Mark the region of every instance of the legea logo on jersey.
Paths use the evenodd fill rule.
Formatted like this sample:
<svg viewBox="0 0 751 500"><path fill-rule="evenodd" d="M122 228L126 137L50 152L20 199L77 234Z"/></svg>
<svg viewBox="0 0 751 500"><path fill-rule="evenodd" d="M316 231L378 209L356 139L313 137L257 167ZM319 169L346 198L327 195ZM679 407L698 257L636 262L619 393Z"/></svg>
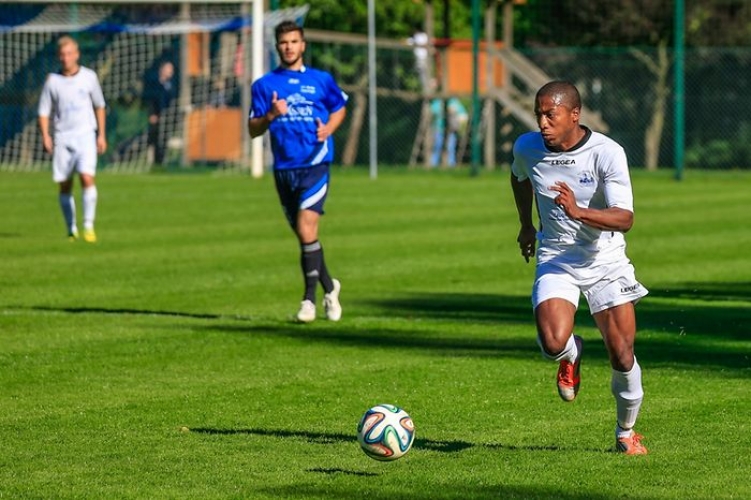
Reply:
<svg viewBox="0 0 751 500"><path fill-rule="evenodd" d="M288 107L288 116L290 119L310 117L313 117L313 107L314 103L306 98L298 92L287 97L286 99Z"/></svg>
<svg viewBox="0 0 751 500"><path fill-rule="evenodd" d="M555 166L571 166L576 164L576 163L574 159L570 159L562 158L564 159L559 159L549 160L550 165Z"/></svg>
<svg viewBox="0 0 751 500"><path fill-rule="evenodd" d="M591 185L595 183L595 180L593 176L590 172L585 171L580 174L579 183L581 185Z"/></svg>
<svg viewBox="0 0 751 500"><path fill-rule="evenodd" d="M314 86L310 85L302 85L299 90L303 93L311 94L315 94L316 93L316 89Z"/></svg>

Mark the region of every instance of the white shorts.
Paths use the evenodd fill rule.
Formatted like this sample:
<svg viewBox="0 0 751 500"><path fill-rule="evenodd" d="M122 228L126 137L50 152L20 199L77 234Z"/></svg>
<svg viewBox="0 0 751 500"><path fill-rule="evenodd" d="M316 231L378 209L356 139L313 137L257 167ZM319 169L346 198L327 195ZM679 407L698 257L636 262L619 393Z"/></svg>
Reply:
<svg viewBox="0 0 751 500"><path fill-rule="evenodd" d="M546 300L553 298L560 298L568 301L578 308L580 293L585 296L592 314L630 302L636 302L643 297L648 294L648 290L636 280L634 267L627 258L621 261L598 265L587 269L588 278L584 279L552 263L542 263L537 266L535 282L533 286L532 297L533 309Z"/></svg>
<svg viewBox="0 0 751 500"><path fill-rule="evenodd" d="M94 176L96 172L97 158L97 152L96 135L94 131L89 133L73 135L64 135L60 134L54 138L53 167L53 181L58 183L68 180L75 172Z"/></svg>

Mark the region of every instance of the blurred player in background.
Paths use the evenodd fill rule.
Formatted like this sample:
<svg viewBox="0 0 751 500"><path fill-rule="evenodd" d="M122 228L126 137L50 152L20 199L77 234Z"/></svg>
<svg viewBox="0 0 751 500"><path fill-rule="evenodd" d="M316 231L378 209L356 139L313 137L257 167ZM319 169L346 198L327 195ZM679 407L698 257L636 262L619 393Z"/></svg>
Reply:
<svg viewBox="0 0 751 500"><path fill-rule="evenodd" d="M572 333L580 294L584 294L591 313L603 337L612 368L611 389L616 401L616 449L626 454L646 454L647 450L641 442L642 436L633 430L643 399L641 369L634 355L636 328L634 304L649 292L636 280L634 268L626 256L624 235L633 225L633 197L626 156L623 148L612 140L579 124L581 102L578 90L570 82L554 81L545 85L538 91L535 102L535 113L540 132L529 132L519 137L514 146L511 182L521 225L518 240L522 255L528 261L534 254L538 240L536 275L532 295L539 342L544 357L559 362L557 382L560 397L565 401L573 401L579 389L582 339ZM540 225L538 233L533 221L533 201L537 207Z"/></svg>
<svg viewBox="0 0 751 500"><path fill-rule="evenodd" d="M82 197L84 240L91 243L97 242L94 226L98 194L95 179L97 155L105 152L107 147L105 124L105 102L97 74L92 70L79 65L80 54L77 42L69 36L63 36L58 41L58 56L61 66L59 72L49 74L42 91L38 108L38 118L44 149L53 156L53 179L59 186L59 201L65 222L69 239L74 242L78 237L75 200L72 194L74 173L79 173L82 189ZM53 131L49 130L51 120Z"/></svg>
<svg viewBox="0 0 751 500"><path fill-rule="evenodd" d="M276 47L281 61L280 66L252 84L252 101L248 126L250 136L255 138L269 130L274 161L274 174L277 191L288 222L296 234L301 248L301 264L304 281L304 295L296 318L304 323L316 319L316 291L319 281L325 292L323 303L328 320L339 321L342 312L339 300L340 282L330 276L324 258L323 249L318 238L319 222L328 191L330 164L333 160L333 135L345 118L347 96L338 86L329 73L307 67L303 64L303 56L306 46L303 29L291 21L285 21L276 26Z"/></svg>

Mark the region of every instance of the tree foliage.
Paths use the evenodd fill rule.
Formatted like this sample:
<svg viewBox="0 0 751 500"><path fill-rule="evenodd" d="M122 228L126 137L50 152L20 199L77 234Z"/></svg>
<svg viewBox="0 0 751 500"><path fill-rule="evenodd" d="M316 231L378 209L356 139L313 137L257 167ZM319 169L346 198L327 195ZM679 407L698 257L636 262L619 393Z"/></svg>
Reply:
<svg viewBox="0 0 751 500"><path fill-rule="evenodd" d="M514 35L518 46L656 46L662 41L672 41L674 26L674 0L603 0L592 2L577 0L529 0L514 8ZM748 46L751 42L751 3L747 0L686 0L686 43L695 46ZM447 28L443 25L445 0L377 0L376 5L376 30L379 37L401 38L409 35L415 26L424 22L427 3L433 6L436 37L442 38ZM279 8L308 4L312 6L306 20L306 26L311 28L363 34L367 33L367 1L343 2L339 0L278 0ZM471 38L471 1L449 0L449 32L452 38ZM498 9L497 28L501 23L502 9ZM480 5L485 8L489 0L482 0Z"/></svg>
<svg viewBox="0 0 751 500"><path fill-rule="evenodd" d="M449 0L449 27L444 26L444 0L378 0L375 4L375 19L377 36L388 38L403 38L409 36L416 26L423 26L426 14L426 5L430 3L433 7L435 22L435 36L442 39L447 28L452 38L471 38L471 3L460 0ZM306 19L306 27L317 29L363 34L367 33L367 1L343 2L339 0L317 0L313 2L306 0L280 0L279 7L289 7L310 4L312 7Z"/></svg>

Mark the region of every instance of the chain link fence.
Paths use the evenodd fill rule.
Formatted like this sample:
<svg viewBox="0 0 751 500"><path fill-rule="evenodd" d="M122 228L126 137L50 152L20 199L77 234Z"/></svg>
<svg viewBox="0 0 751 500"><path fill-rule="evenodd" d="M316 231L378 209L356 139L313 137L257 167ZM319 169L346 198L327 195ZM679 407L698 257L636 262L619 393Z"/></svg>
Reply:
<svg viewBox="0 0 751 500"><path fill-rule="evenodd" d="M531 102L539 84L547 79L569 79L578 85L587 108L582 122L609 134L626 148L632 167L674 168L673 50L668 46L609 48L557 47L511 49L500 44L480 45L480 108L472 109L472 48L469 39L431 45L430 83L426 88L420 79L414 48L404 39L377 39L377 158L380 166L447 167L453 154L446 149L452 143L458 168L471 162L472 142L478 140L487 169L509 165L513 140L522 132L535 128ZM81 32L78 37L82 52L81 63L97 69L108 103L108 139L111 150L102 158L101 168L144 172L159 164L180 168L207 164L233 169L247 169L247 158L242 148L249 90L237 65L247 63L242 27L231 26L193 37L191 49L204 56L195 60L178 57L186 37L177 33ZM751 73L751 47L689 47L685 53L685 160L687 169L751 169ZM36 104L46 74L56 69L55 42L59 30L0 31L0 170L48 170L49 161L36 130ZM370 160L367 37L308 29L306 63L330 71L350 96L347 119L335 137L336 162L351 167L366 166ZM150 104L160 88L159 69L165 60L173 63L175 87L160 105L161 125L155 132L149 119L154 110ZM451 131L448 99L455 96L467 112L462 125ZM15 11L22 25L35 17L28 7ZM181 14L175 6L162 10L160 23ZM120 8L115 15L136 15L138 10ZM477 112L480 127L474 131L469 125ZM273 39L268 47L269 66L273 65ZM190 102L180 101L188 82ZM9 5L1 5L4 20L8 20ZM113 19L112 10L105 17Z"/></svg>
<svg viewBox="0 0 751 500"><path fill-rule="evenodd" d="M664 68L661 76L651 64L663 57L672 62L672 51L666 49L662 56L656 48L599 49L595 48L522 49L518 51L551 79L566 79L574 82L580 90L585 104L605 125L597 127L583 119L583 123L605 132L624 146L634 167L675 168L673 143L675 131L672 66ZM685 160L687 168L706 169L751 169L751 90L751 48L701 48L687 50L685 56ZM436 97L422 95L409 49L381 48L378 52L378 89L377 100L379 164L424 166L431 150L424 132L426 101ZM329 61L331 54L348 52L351 58L365 60L366 50L313 43L309 49L310 63L332 71L346 90L355 96L349 107L350 117L337 137L339 155L346 149L345 164L367 164L370 146L362 140L370 133L367 119L353 125L353 116L367 117L366 88L361 76L368 73L364 64L355 65L355 72L342 72L337 65ZM481 94L480 140L485 151L485 141L492 141L497 145L492 160L484 156L483 161L488 167L508 165L511 161L511 147L516 136L531 129L533 89L529 87L524 95L528 101L519 103L523 111L516 114L497 100ZM467 127L460 132L457 150L459 164L468 165L471 160L472 130ZM471 96L464 91L457 94L472 115ZM490 111L495 115L495 126L489 130L485 125ZM359 143L355 157L351 156L353 140ZM453 95L438 93L438 98Z"/></svg>

